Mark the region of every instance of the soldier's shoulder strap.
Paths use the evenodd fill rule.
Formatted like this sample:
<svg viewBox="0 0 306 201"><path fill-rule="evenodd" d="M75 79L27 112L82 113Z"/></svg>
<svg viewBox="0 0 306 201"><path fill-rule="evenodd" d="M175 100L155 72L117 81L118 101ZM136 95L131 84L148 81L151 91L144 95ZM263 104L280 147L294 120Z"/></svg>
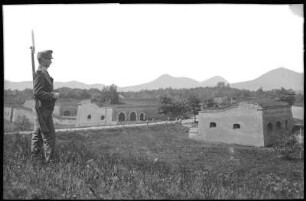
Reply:
<svg viewBox="0 0 306 201"><path fill-rule="evenodd" d="M42 72L42 70L41 69L37 69L34 74L35 75L41 74Z"/></svg>

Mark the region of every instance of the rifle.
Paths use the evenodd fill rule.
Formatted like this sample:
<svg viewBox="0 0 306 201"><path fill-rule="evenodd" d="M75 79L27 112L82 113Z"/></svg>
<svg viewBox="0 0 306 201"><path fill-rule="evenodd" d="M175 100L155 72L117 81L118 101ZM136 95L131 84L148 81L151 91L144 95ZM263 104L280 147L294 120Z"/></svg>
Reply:
<svg viewBox="0 0 306 201"><path fill-rule="evenodd" d="M35 66L35 62L34 58L35 52L35 47L34 34L33 29L31 33L32 35L32 46L30 47L31 51L31 54L32 68L33 84L33 93L34 91L34 82Z"/></svg>
<svg viewBox="0 0 306 201"><path fill-rule="evenodd" d="M46 125L40 110L39 111L40 101L35 97L34 93L35 94L35 59L34 57L35 53L35 48L34 33L32 29L32 46L30 47L31 51L32 70L33 84L33 95L35 103L35 109L36 115L34 115L34 120L36 123L37 126L38 124L41 131L41 132L46 133L44 132L49 132L49 130Z"/></svg>

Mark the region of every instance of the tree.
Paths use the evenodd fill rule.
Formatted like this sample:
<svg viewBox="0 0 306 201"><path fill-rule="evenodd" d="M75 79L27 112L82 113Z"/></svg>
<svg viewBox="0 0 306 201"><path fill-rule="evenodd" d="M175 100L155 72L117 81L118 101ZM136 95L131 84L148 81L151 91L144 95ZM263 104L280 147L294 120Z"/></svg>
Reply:
<svg viewBox="0 0 306 201"><path fill-rule="evenodd" d="M119 102L119 93L117 92L117 88L119 88L115 85L113 84L109 86L104 86L102 90L101 89L102 102L112 104L118 104Z"/></svg>
<svg viewBox="0 0 306 201"><path fill-rule="evenodd" d="M216 107L217 105L212 98L208 98L210 99L206 99L205 102L205 107L207 108Z"/></svg>
<svg viewBox="0 0 306 201"><path fill-rule="evenodd" d="M186 103L183 101L174 101L169 97L166 95L164 95L160 97L159 104L159 114L163 114L168 115L171 119L176 118L180 116L184 117L188 109Z"/></svg>
<svg viewBox="0 0 306 201"><path fill-rule="evenodd" d="M188 112L188 104L184 101L177 101L173 102L171 110L171 114L170 112L172 118L179 118L177 117L183 118L185 117L187 112Z"/></svg>
<svg viewBox="0 0 306 201"><path fill-rule="evenodd" d="M277 93L277 98L281 101L287 102L291 107L294 104L295 100L295 92L292 90L291 89L287 90L283 88L280 89L282 90L278 90Z"/></svg>
<svg viewBox="0 0 306 201"><path fill-rule="evenodd" d="M163 114L167 115L171 113L173 102L172 104L172 99L166 95L162 95L159 99L159 114Z"/></svg>
<svg viewBox="0 0 306 201"><path fill-rule="evenodd" d="M225 82L220 81L220 82L217 83L217 87L220 88L226 87L225 86Z"/></svg>
<svg viewBox="0 0 306 201"><path fill-rule="evenodd" d="M200 101L198 97L192 94L193 95L189 95L187 98L188 111L190 111L194 116L194 122L196 122L196 115L198 115L198 114L201 109Z"/></svg>
<svg viewBox="0 0 306 201"><path fill-rule="evenodd" d="M109 86L104 86L102 90L100 91L92 90L91 101L96 103L100 106L101 106L106 103L109 104L118 104L119 102L119 94L117 91L117 86L113 84Z"/></svg>

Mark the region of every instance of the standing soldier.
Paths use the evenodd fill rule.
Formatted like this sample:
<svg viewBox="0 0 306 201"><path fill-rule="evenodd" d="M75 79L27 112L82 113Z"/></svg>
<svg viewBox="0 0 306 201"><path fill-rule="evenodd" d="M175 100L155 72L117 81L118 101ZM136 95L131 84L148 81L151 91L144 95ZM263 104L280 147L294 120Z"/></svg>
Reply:
<svg viewBox="0 0 306 201"><path fill-rule="evenodd" d="M46 162L50 162L54 159L55 145L56 136L52 117L55 103L59 96L59 93L53 92L53 78L48 74L48 69L52 62L51 59L53 59L52 55L53 51L51 50L45 50L47 51L38 52L37 57L39 65L37 70L34 74L34 88L35 108L36 114L34 132L32 136L31 152L34 158L40 157L38 156L42 154L42 149L44 145L44 157Z"/></svg>

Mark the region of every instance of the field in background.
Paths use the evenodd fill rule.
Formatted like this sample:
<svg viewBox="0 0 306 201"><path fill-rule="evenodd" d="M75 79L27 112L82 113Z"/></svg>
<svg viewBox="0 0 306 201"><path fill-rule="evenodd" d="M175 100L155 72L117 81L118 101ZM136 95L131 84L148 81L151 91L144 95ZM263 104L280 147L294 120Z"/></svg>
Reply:
<svg viewBox="0 0 306 201"><path fill-rule="evenodd" d="M58 158L56 162L48 165L30 161L30 135L4 135L3 180L4 184L3 197L7 199L125 199L267 199L304 198L304 160L285 160L279 157L277 153L271 149L221 144L209 144L188 139L188 128L178 125L164 125L148 127L126 128L95 131L80 131L68 133L59 133L57 139Z"/></svg>

